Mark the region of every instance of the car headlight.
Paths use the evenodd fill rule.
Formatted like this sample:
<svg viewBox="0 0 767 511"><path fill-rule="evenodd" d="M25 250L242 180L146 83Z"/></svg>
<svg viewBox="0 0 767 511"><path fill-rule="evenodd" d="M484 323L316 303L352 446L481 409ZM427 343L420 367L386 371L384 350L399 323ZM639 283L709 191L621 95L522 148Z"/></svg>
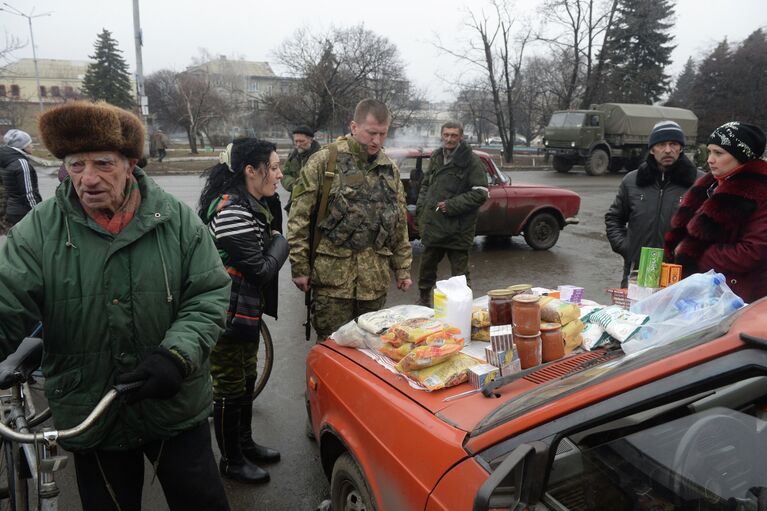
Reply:
<svg viewBox="0 0 767 511"><path fill-rule="evenodd" d="M574 148L576 144L575 145L575 141L571 141L571 143L570 144L572 148Z"/></svg>

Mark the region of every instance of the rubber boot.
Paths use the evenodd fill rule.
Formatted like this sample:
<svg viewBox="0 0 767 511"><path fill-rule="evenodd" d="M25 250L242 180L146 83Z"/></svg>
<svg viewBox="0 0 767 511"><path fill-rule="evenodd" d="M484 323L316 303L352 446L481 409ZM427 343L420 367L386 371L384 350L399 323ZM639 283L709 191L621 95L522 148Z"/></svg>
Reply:
<svg viewBox="0 0 767 511"><path fill-rule="evenodd" d="M229 479L249 483L266 483L270 478L268 472L247 460L243 455L240 444L240 420L241 412L240 399L223 398L214 401L214 431L221 454L221 459L219 465L221 475Z"/></svg>
<svg viewBox="0 0 767 511"><path fill-rule="evenodd" d="M246 393L240 400L240 417L239 436L241 449L242 453L246 459L252 462L275 462L280 460L280 452L274 449L255 443L252 437L253 391L255 384L255 379L248 379L246 382Z"/></svg>
<svg viewBox="0 0 767 511"><path fill-rule="evenodd" d="M417 300L417 305L419 305L428 307L432 307L432 288L424 289L419 287L419 292L420 294L418 302Z"/></svg>

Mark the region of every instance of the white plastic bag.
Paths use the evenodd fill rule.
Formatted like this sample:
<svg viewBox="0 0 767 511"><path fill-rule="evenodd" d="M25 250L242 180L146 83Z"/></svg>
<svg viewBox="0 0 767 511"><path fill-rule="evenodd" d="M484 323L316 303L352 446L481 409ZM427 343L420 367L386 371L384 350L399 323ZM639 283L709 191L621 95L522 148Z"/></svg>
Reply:
<svg viewBox="0 0 767 511"><path fill-rule="evenodd" d="M650 296L631 305L631 312L650 315L649 319L630 340L622 344L622 349L628 354L654 346L666 344L678 338L709 327L718 323L745 305L742 299L733 293L727 285L724 276L711 270L705 273L694 274Z"/></svg>
<svg viewBox="0 0 767 511"><path fill-rule="evenodd" d="M342 326L337 330L331 334L330 338L341 346L360 349L367 348L374 350L378 350L383 343L379 336L367 332L358 326L356 320L352 320Z"/></svg>
<svg viewBox="0 0 767 511"><path fill-rule="evenodd" d="M437 281L434 293L434 317L460 329L462 337L468 342L471 338L471 322L473 294L471 288L467 286L465 275L458 275L447 280Z"/></svg>

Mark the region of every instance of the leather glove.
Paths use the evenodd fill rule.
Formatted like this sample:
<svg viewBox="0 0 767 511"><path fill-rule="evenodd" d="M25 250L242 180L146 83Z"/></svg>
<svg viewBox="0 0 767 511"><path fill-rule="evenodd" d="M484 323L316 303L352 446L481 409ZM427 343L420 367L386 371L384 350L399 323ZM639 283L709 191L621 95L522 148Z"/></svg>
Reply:
<svg viewBox="0 0 767 511"><path fill-rule="evenodd" d="M127 383L143 381L143 385L125 395L126 402L130 404L149 398L156 399L168 399L172 397L180 390L184 377L185 369L182 362L175 355L163 348L158 348L146 357L134 370L118 375L116 379L116 383Z"/></svg>
<svg viewBox="0 0 767 511"><path fill-rule="evenodd" d="M285 237L281 235L278 235L273 238L271 243L266 250L266 255L273 257L276 261L279 269L280 269L287 259L289 254L289 247Z"/></svg>

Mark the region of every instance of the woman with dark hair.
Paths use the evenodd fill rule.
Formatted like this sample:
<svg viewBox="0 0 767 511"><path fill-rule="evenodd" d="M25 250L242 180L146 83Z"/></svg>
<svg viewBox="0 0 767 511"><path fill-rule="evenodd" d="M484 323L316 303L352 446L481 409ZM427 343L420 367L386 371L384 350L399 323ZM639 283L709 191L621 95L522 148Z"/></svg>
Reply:
<svg viewBox="0 0 767 511"><path fill-rule="evenodd" d="M739 122L728 122L713 131L708 141L708 164L711 172L699 178L683 197L680 207L671 222L672 230L667 233L665 240L666 259L682 265L684 276L711 269L724 274L731 289L746 302L752 302L767 295L767 163L763 158L767 138L763 130L755 125Z"/></svg>
<svg viewBox="0 0 767 511"><path fill-rule="evenodd" d="M282 175L279 158L273 143L253 138L236 139L221 155L220 163L206 171L207 179L200 198L199 215L209 227L232 281L231 294L225 331L210 355L214 397L214 432L221 452L220 471L224 477L250 483L267 482L270 474L254 463L279 460L280 452L254 443L251 430L253 391L257 376L257 354L262 313L276 318L278 273L288 256L288 246L284 237L270 226L273 220L267 200L274 195Z"/></svg>

